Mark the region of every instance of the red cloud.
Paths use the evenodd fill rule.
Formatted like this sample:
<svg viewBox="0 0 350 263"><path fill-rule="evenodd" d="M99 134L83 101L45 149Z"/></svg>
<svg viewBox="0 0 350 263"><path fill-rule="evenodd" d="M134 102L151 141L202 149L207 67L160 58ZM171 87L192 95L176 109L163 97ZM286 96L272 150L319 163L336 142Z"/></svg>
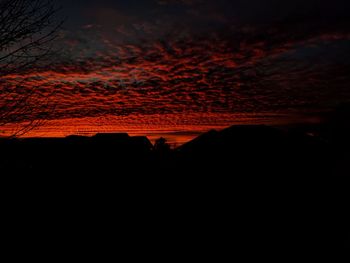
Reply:
<svg viewBox="0 0 350 263"><path fill-rule="evenodd" d="M278 115L288 112L292 109L306 107L312 104L316 106L329 98L329 90L322 87L322 74L329 74L328 69L323 69L321 64L316 70L303 62L292 62L280 58L302 45L311 46L321 40L331 41L349 38L345 34L322 35L306 39L300 38L290 39L279 36L278 40L273 34L265 39L246 36L240 39L236 34L237 39L217 38L187 38L138 44L119 44L107 39L102 40L108 47L107 51L99 51L91 55L89 50L80 49L81 58L69 61L59 61L48 68L36 69L24 73L8 75L2 78L7 87L16 86L18 82L24 83L23 89L35 90L36 97L29 102L38 107L42 107L42 112L47 111L46 106L39 103L40 98L50 98L51 103L55 105L55 109L48 118L52 123L66 123L66 130L59 131L64 135L74 132L74 118L85 119L113 116L114 130L135 127L139 124L145 130L164 125L171 126L175 131L178 124L181 129L187 125L198 126L200 130L215 126L223 127L230 124L236 120L238 115L243 123L245 114L253 115L266 112ZM28 115L21 117L23 121L38 117ZM334 80L341 75L339 70L334 76ZM73 49L79 44L70 42ZM313 99L315 92L319 92L317 99ZM303 94L297 93L300 88L304 90ZM317 90L311 89L317 83ZM91 128L91 124L82 126Z"/></svg>

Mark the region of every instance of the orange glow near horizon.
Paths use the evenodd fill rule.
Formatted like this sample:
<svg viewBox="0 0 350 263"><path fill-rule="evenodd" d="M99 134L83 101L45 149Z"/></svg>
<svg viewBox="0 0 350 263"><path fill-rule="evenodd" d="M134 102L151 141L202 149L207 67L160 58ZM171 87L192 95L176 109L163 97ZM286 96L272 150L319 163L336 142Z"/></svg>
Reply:
<svg viewBox="0 0 350 263"><path fill-rule="evenodd" d="M88 136L92 136L98 133L127 133L131 136L146 136L153 142L158 138L163 137L167 139L169 143L177 145L183 144L193 139L203 133L213 129L220 130L228 127L232 125L257 124L278 125L284 125L299 122L300 116L268 114L238 114L234 115L228 114L218 114L206 115L202 114L182 115L177 115L169 114L162 116L155 115L149 116L132 116L121 117L111 116L107 117L73 118L58 120L50 120L45 122L40 126L30 131L21 137L23 138L34 137L64 137L72 135ZM11 135L20 125L11 124L2 128L2 136ZM318 121L312 119L304 120L308 122L313 122Z"/></svg>

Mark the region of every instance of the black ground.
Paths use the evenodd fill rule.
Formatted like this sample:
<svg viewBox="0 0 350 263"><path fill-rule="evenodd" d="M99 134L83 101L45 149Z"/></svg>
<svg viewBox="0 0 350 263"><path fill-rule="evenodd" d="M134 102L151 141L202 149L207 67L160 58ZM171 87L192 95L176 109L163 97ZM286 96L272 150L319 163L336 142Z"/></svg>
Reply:
<svg viewBox="0 0 350 263"><path fill-rule="evenodd" d="M104 234L116 230L125 242L132 242L136 239L146 246L153 244L163 250L179 247L175 254L188 250L204 257L234 256L235 251L248 255L275 256L283 254L283 258L300 257L305 253L311 256L330 255L334 258L346 253L349 248L349 161L348 142L338 136L331 136L327 129L320 128L311 134L302 129L283 130L266 126L234 126L222 131L211 131L176 149L170 150L162 140L154 147L145 137L130 137L126 134L100 134L90 138L73 136L61 139L4 139L0 142L2 178L12 181L11 194L4 200L15 201L17 211L26 211L24 215L44 213L50 215L48 220L58 220L68 228L59 225L63 232L74 225L82 235L95 235L94 227L102 228ZM156 244L146 240L152 237L157 238Z"/></svg>

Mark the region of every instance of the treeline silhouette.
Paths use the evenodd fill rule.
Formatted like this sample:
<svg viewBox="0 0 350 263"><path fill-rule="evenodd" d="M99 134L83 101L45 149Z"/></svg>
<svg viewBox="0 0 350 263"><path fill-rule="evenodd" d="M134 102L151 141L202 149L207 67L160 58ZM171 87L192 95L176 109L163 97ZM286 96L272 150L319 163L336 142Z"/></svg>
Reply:
<svg viewBox="0 0 350 263"><path fill-rule="evenodd" d="M2 170L11 172L32 171L38 173L55 169L55 171L71 171L91 173L95 172L100 173L106 172L116 175L124 169L150 171L162 173L169 170L181 174L186 171L194 171L193 175L200 171L205 171L204 176L211 172L225 175L232 174L238 177L245 175L254 177L283 176L316 178L347 175L348 147L347 135L335 134L327 129L323 129L328 136L321 136L323 128L321 126L308 133L306 129L280 129L263 125L253 125L241 126L237 125L220 131L212 130L173 150L164 138L160 138L154 145L145 137L140 136L132 137L127 134L97 134L91 137L77 136L71 136L64 138L26 138L22 139L14 138L6 138L0 139L0 163Z"/></svg>

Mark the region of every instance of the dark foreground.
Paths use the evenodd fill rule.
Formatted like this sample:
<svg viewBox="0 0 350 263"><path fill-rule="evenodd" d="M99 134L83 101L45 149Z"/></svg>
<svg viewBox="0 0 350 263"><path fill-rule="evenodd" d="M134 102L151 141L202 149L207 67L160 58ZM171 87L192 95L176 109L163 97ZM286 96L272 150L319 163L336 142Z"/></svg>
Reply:
<svg viewBox="0 0 350 263"><path fill-rule="evenodd" d="M239 254L245 255L247 261L252 255L262 259L303 259L330 256L334 262L349 262L339 257L349 255L349 186L350 164L348 142L340 136L321 136L298 130L285 131L265 126L235 126L220 132L212 131L175 150L171 150L164 144L160 143L155 147L144 137L130 137L125 134L98 135L91 138L73 136L63 139L46 139L4 140L0 141L2 178L15 181L13 192L26 193L15 209L30 209L23 213L27 216L38 209L49 217L62 222L56 226L56 232L64 232L73 225L79 236L105 234L122 239L124 245L136 240L145 248L150 246L159 251L163 251L176 257L187 251L200 257L217 261L228 256L233 258ZM17 197L13 195L8 198L12 201Z"/></svg>

